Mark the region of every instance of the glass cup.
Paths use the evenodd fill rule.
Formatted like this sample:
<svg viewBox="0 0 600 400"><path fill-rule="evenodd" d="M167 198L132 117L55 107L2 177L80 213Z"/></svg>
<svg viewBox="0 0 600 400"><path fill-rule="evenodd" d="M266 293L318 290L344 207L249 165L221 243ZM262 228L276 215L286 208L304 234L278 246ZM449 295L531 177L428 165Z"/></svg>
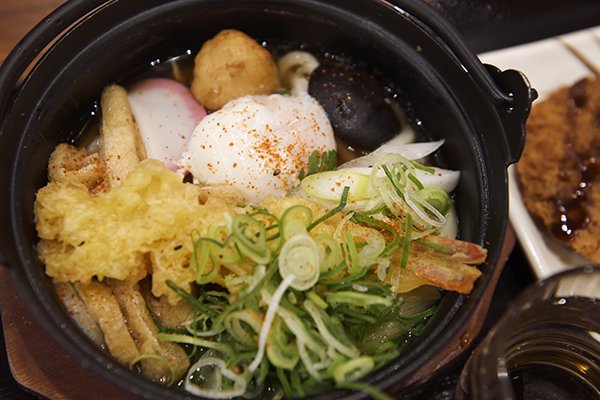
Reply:
<svg viewBox="0 0 600 400"><path fill-rule="evenodd" d="M456 396L458 400L500 399L553 400L585 400L600 399L600 266L585 266L558 274L532 285L521 295L475 350L467 362L458 381Z"/></svg>

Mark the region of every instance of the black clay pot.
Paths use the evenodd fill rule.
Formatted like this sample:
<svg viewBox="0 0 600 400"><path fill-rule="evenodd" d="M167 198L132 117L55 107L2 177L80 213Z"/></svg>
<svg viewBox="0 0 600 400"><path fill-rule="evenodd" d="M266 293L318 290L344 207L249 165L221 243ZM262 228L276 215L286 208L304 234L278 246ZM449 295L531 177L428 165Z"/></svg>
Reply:
<svg viewBox="0 0 600 400"><path fill-rule="evenodd" d="M458 333L489 286L490 279L499 257L507 222L508 191L506 167L519 158L524 142L524 124L535 93L521 74L483 65L466 49L455 32L423 2L411 0L389 2L382 0L148 0L144 1L116 0L106 2L95 0L74 0L63 6L38 25L17 47L5 62L0 73L0 217L0 260L10 266L19 292L41 323L62 346L85 365L119 385L147 398L187 398L192 396L156 384L118 365L87 338L70 319L55 296L51 282L37 258L33 208L35 192L46 183L48 156L58 143L77 139L104 86L112 82L121 82L148 68L151 63L198 49L201 43L224 28L238 28L256 38L301 42L353 56L378 69L406 98L423 131L431 139L445 138L446 142L439 153L438 162L443 166L462 171L462 177L456 196L461 238L483 244L489 251L488 262L482 266L483 274L470 296L446 294L437 313L420 337L386 367L368 376L366 381L382 389L395 391L430 358L444 349L450 339ZM321 394L315 398L362 397L357 393L334 391Z"/></svg>

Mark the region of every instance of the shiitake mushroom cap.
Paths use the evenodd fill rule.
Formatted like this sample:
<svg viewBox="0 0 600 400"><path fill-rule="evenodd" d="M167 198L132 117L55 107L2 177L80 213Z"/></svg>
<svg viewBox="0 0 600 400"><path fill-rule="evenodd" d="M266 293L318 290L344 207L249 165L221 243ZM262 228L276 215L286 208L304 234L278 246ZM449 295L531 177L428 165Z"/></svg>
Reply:
<svg viewBox="0 0 600 400"><path fill-rule="evenodd" d="M376 148L399 133L401 128L401 123L390 102L388 93L384 90L384 85L366 68L336 59L325 59L311 75L309 85L309 94L318 100L328 115L335 133L342 140L352 146L360 149L369 151Z"/></svg>

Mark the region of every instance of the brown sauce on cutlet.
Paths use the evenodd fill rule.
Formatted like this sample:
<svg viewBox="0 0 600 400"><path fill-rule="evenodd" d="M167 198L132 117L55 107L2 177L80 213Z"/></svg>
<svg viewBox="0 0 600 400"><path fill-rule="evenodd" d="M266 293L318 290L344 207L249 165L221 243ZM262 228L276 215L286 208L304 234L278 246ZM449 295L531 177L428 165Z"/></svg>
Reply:
<svg viewBox="0 0 600 400"><path fill-rule="evenodd" d="M592 184L600 177L600 164L594 156L588 158L579 164L580 175L581 179L577 189L567 196L557 198L556 205L555 219L557 222L552 226L551 230L554 236L563 241L569 241L578 230L585 228L589 221L589 214L586 207L587 203L587 193Z"/></svg>
<svg viewBox="0 0 600 400"><path fill-rule="evenodd" d="M572 143L567 144L571 149L574 157L578 159L579 182L576 188L571 192L557 198L554 220L556 221L551 228L552 234L559 239L566 242L572 240L573 236L577 231L586 227L590 220L590 218L587 208L588 201L587 194L592 184L600 178L600 160L597 159L596 154L600 154L600 151L596 151L591 155L581 156L574 151ZM589 80L583 79L572 86L569 92L570 99L569 116L571 130L575 129L575 124L574 120L578 112L587 105L588 99L587 89ZM600 127L600 110L595 110L596 122ZM600 148L600 146L594 146L590 143L591 150Z"/></svg>

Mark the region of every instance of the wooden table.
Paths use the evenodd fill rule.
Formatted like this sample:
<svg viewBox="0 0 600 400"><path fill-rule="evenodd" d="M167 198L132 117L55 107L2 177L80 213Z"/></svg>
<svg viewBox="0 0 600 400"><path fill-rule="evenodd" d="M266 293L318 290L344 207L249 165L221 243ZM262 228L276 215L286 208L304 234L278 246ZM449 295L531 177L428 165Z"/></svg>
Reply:
<svg viewBox="0 0 600 400"><path fill-rule="evenodd" d="M22 37L36 24L40 21L53 10L62 4L65 0L2 0L0 3L0 62L2 62Z"/></svg>

